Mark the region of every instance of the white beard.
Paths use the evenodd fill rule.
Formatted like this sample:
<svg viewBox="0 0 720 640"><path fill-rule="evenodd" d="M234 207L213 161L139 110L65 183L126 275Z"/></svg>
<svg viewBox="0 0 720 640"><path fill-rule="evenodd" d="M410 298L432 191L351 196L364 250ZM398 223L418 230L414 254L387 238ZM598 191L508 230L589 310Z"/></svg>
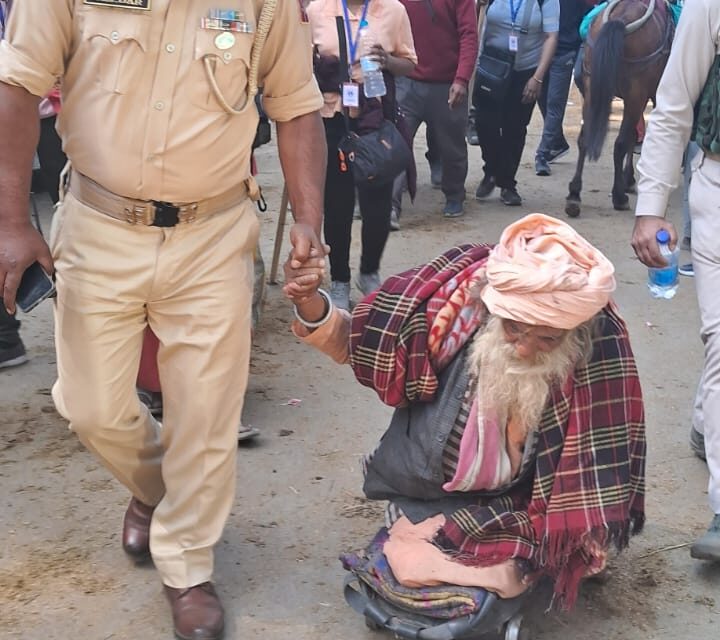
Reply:
<svg viewBox="0 0 720 640"><path fill-rule="evenodd" d="M572 372L589 345L585 345L577 329L568 332L557 347L550 352L539 352L534 360L526 360L517 356L513 345L506 341L501 319L496 316L491 316L484 330L475 337L470 353L469 368L478 380L477 395L481 412L492 410L497 416L500 425L505 425L511 419L516 420L526 433L536 427L546 404L551 387L555 383L562 383Z"/></svg>

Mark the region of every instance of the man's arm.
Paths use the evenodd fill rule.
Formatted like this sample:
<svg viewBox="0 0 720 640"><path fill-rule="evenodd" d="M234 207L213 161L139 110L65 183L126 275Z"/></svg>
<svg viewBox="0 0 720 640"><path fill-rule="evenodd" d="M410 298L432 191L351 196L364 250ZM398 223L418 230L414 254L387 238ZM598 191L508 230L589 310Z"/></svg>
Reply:
<svg viewBox="0 0 720 640"><path fill-rule="evenodd" d="M0 294L9 313L15 312L15 296L22 275L26 268L38 260L48 274L53 272L53 264L49 249L41 235L32 225L28 211L28 207L32 169L32 161L39 137L39 124L38 107L40 99L22 88L0 82Z"/></svg>
<svg viewBox="0 0 720 640"><path fill-rule="evenodd" d="M664 219L666 207L671 191L677 186L682 155L690 135L694 117L694 107L700 96L716 53L716 42L720 19L720 12L714 0L696 0L685 4L668 62L658 88L656 99L657 105L651 115L638 166L639 177L635 225L632 238L632 245L638 258L647 266L662 267L667 263L660 254L655 235L663 227L670 232L672 246L676 244L677 234L672 224Z"/></svg>
<svg viewBox="0 0 720 640"><path fill-rule="evenodd" d="M295 259L302 262L310 257L311 248L315 248L323 256L326 252L320 240L324 204L324 190L327 161L327 149L323 124L319 112L315 111L283 122L277 122L277 131L279 155L286 182L295 223L290 233Z"/></svg>
<svg viewBox="0 0 720 640"><path fill-rule="evenodd" d="M457 30L459 41L459 48L458 65L455 76L449 92L448 103L450 108L454 108L467 94L467 89L475 67L478 51L478 38L477 21L474 0L464 0L456 4L456 14Z"/></svg>

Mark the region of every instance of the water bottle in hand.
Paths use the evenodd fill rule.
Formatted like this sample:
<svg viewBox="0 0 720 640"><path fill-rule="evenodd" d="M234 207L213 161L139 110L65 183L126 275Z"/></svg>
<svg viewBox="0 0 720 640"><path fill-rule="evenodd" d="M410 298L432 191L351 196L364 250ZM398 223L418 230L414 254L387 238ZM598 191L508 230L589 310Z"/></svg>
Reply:
<svg viewBox="0 0 720 640"><path fill-rule="evenodd" d="M677 247L674 251L669 248L670 234L666 229L660 229L655 236L659 246L660 252L667 262L667 266L659 268L648 268L648 287L653 298L670 299L675 296L678 286L678 257L679 251Z"/></svg>
<svg viewBox="0 0 720 640"><path fill-rule="evenodd" d="M360 61L363 78L364 94L367 98L381 97L387 93L382 71L378 62L372 58L371 49L376 43L367 21L362 20L359 27L358 37L360 53Z"/></svg>

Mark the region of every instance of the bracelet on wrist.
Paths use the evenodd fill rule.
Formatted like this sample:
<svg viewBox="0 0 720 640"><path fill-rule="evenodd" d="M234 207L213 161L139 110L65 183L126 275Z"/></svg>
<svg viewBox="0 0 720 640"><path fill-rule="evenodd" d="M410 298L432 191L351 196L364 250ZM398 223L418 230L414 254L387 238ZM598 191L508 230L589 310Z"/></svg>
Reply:
<svg viewBox="0 0 720 640"><path fill-rule="evenodd" d="M532 76L532 79L536 81L537 83L542 84L543 84L543 80L538 78L534 76Z"/></svg>
<svg viewBox="0 0 720 640"><path fill-rule="evenodd" d="M325 312L322 318L316 321L309 321L303 318L298 311L297 306L293 305L293 309L295 317L303 326L309 329L314 329L319 327L326 323L329 320L333 310L334 305L330 296L324 289L318 289L317 292L325 301Z"/></svg>

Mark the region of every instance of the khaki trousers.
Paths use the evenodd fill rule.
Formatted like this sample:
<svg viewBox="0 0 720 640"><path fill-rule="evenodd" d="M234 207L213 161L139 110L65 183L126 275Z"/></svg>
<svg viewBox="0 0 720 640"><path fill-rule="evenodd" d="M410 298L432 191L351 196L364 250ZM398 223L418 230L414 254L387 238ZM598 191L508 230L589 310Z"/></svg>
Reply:
<svg viewBox="0 0 720 640"><path fill-rule="evenodd" d="M699 153L693 161L694 170L690 184L689 201L692 226L692 256L701 320L701 335L705 348L705 358L703 371L695 402L693 426L704 435L707 460L710 476L708 490L709 503L713 513L720 514L720 162L708 158Z"/></svg>
<svg viewBox="0 0 720 640"><path fill-rule="evenodd" d="M56 406L86 447L143 503L157 505L151 525L150 546L155 565L166 585L183 589L211 579L213 568L213 546L220 537L234 498L238 423L240 418L249 365L253 254L260 228L250 199L227 211L172 228L133 226L92 210L67 194L54 217L50 243L57 271L55 319L58 379L52 391ZM164 417L161 429L134 393L144 329L148 323L160 340L158 361L164 399Z"/></svg>

